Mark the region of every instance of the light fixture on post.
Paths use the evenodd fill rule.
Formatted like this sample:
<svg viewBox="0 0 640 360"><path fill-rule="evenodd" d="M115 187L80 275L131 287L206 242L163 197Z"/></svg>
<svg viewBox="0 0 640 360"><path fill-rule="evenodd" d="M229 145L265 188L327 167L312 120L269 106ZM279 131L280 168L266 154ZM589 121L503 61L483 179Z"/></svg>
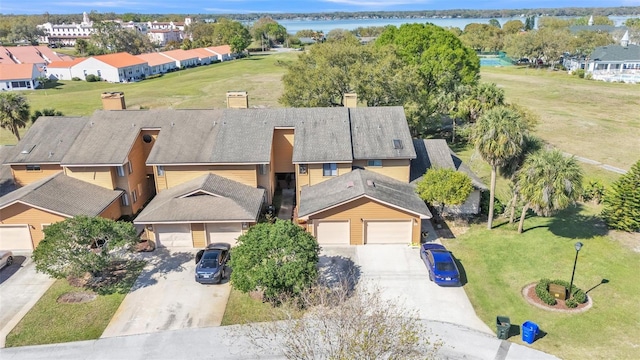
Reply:
<svg viewBox="0 0 640 360"><path fill-rule="evenodd" d="M576 255L575 256L574 263L570 285L568 290L569 294L568 298L570 299L573 295L572 290L573 283L575 272L577 262L578 254L581 249L583 245L580 241L575 244Z"/></svg>

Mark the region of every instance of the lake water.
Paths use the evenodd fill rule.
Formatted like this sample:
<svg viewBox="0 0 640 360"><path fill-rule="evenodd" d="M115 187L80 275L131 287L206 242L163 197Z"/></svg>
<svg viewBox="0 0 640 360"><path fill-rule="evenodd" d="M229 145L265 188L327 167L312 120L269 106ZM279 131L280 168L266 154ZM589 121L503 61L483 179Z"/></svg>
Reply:
<svg viewBox="0 0 640 360"><path fill-rule="evenodd" d="M403 24L410 23L431 23L443 27L457 27L463 30L466 25L473 23L488 23L491 18L387 18L383 19L352 19L330 20L280 20L277 22L286 28L288 33L294 34L298 31L308 29L325 32L325 34L334 29L340 29L353 30L359 27L365 27L393 25L398 27ZM609 16L616 26L622 25L626 19L638 16ZM510 20L520 20L524 23L526 17L514 17L512 18L497 18L501 25ZM563 19L568 19L572 17L559 17Z"/></svg>

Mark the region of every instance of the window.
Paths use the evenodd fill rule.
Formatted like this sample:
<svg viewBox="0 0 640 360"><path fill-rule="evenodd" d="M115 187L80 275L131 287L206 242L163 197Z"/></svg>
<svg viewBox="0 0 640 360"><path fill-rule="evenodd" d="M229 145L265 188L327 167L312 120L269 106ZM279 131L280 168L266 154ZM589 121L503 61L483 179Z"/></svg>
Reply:
<svg viewBox="0 0 640 360"><path fill-rule="evenodd" d="M267 165L265 164L259 164L259 174L262 175L266 175L267 173Z"/></svg>
<svg viewBox="0 0 640 360"><path fill-rule="evenodd" d="M382 165L382 160L368 160L367 162L367 166L370 167L381 167Z"/></svg>
<svg viewBox="0 0 640 360"><path fill-rule="evenodd" d="M134 203L136 203L138 198L137 190L133 190L132 193L133 204Z"/></svg>
<svg viewBox="0 0 640 360"><path fill-rule="evenodd" d="M300 164L299 167L299 174L304 175L308 174L307 173L307 165L305 164Z"/></svg>
<svg viewBox="0 0 640 360"><path fill-rule="evenodd" d="M157 175L160 176L164 176L165 170L164 172L164 167L162 166L157 166Z"/></svg>
<svg viewBox="0 0 640 360"><path fill-rule="evenodd" d="M127 165L128 169L128 173L131 174L133 172L133 168L131 162L128 162Z"/></svg>
<svg viewBox="0 0 640 360"><path fill-rule="evenodd" d="M127 194L125 193L124 193L121 198L121 202L123 206L129 206L129 198Z"/></svg>
<svg viewBox="0 0 640 360"><path fill-rule="evenodd" d="M323 176L337 176L337 164L335 163L325 163L327 164L323 164Z"/></svg>
<svg viewBox="0 0 640 360"><path fill-rule="evenodd" d="M396 149L402 149L403 147L402 141L398 139L393 139L393 148Z"/></svg>
<svg viewBox="0 0 640 360"><path fill-rule="evenodd" d="M124 177L125 175L124 171L124 167L122 166L118 166L116 167L117 171L117 175L120 177Z"/></svg>
<svg viewBox="0 0 640 360"><path fill-rule="evenodd" d="M26 171L29 172L40 172L41 170L41 169L40 165L26 165Z"/></svg>

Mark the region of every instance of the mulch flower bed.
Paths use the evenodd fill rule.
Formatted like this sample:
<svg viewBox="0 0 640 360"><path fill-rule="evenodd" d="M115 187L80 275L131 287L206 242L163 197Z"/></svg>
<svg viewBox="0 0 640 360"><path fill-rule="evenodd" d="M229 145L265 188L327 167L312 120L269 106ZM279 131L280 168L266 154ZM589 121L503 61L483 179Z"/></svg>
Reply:
<svg viewBox="0 0 640 360"><path fill-rule="evenodd" d="M565 305L565 301L558 299L556 305L551 306L547 304L540 300L536 294L535 289L537 283L533 283L528 285L523 288L522 293L523 297L531 304L539 308L550 311L562 312L571 313L578 313L583 312L587 310L592 307L592 302L591 298L587 296L587 302L580 304L575 308L569 308Z"/></svg>

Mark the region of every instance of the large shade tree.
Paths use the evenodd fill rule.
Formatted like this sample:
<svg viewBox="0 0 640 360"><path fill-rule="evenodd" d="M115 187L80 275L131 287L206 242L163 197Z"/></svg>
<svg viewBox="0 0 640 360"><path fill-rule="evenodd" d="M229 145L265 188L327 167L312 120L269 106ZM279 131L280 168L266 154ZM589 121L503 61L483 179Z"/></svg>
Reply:
<svg viewBox="0 0 640 360"><path fill-rule="evenodd" d="M493 220L496 177L498 168L506 166L510 162L517 158L523 150L524 140L527 133L527 128L519 113L511 108L503 106L499 106L489 110L480 117L472 130L472 137L476 150L491 167L490 201L487 227L491 230Z"/></svg>
<svg viewBox="0 0 640 360"><path fill-rule="evenodd" d="M19 129L25 127L30 117L30 106L24 96L13 92L4 92L0 94L0 127L9 130L17 139L19 142L20 138Z"/></svg>
<svg viewBox="0 0 640 360"><path fill-rule="evenodd" d="M517 176L517 184L519 195L524 204L517 232L522 233L527 210L531 209L540 216L550 216L557 211L564 209L575 202L582 192L582 182L583 174L580 166L574 157L567 157L557 150L542 150L527 157Z"/></svg>

